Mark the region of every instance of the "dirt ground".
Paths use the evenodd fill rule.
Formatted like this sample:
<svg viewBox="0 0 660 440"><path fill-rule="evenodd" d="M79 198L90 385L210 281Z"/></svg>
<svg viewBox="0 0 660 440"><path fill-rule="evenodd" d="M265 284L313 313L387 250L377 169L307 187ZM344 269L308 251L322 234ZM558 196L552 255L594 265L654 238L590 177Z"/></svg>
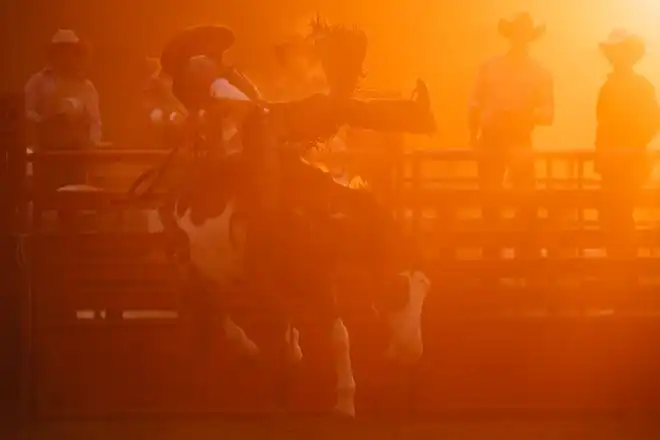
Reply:
<svg viewBox="0 0 660 440"><path fill-rule="evenodd" d="M63 421L43 423L30 429L0 430L0 438L8 440L134 440L280 440L335 440L382 440L500 440L655 440L660 439L660 418L622 418L528 417L521 418L507 417L440 417L433 419L401 422L397 421L360 420L352 422L338 422L320 418L290 419L275 416L262 418L221 418L152 420Z"/></svg>

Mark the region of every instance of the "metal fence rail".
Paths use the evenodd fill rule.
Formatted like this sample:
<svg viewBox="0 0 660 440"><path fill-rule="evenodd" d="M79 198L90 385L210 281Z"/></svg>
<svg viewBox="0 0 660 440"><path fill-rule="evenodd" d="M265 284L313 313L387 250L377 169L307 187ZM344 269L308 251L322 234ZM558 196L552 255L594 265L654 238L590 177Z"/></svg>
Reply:
<svg viewBox="0 0 660 440"><path fill-rule="evenodd" d="M660 296L654 284L660 261L651 251L659 246L653 210L659 207L657 190L648 187L639 202L649 213L638 229L639 247L650 249L643 258L626 261L585 257L583 251L603 248L604 238L596 220L585 218L585 212L599 208L601 195L587 168L593 154L587 151L538 152L537 161L547 169L536 192L480 192L468 173L475 154L466 150L408 151L396 161L394 193L389 201L424 254L435 287L426 304L426 352L421 364L406 372L386 362L376 320L361 309L348 316L358 381L366 390L358 403L363 412L381 413L496 408L577 409L660 408L660 391L654 378L660 362L654 351L660 332ZM185 298L196 297L179 265L162 256L163 239L141 231L121 232L121 221L106 230L74 235L40 231L38 221L19 228L30 233L33 302L24 306L24 318L33 332L31 366L32 401L39 415L168 412L267 412L258 367L248 369L218 337L207 351L194 351L195 328ZM58 208L105 213L154 209L160 196L138 203L127 198L123 187L91 192L62 192L22 191L23 202L33 204L33 219ZM26 170L27 160L34 161L34 173L59 161L86 160L99 170L111 164L132 165L131 173L162 160L165 152L102 149L94 152L37 152L18 166ZM478 213L484 199L509 207L532 203L538 206L539 220L535 231L521 231L513 222L496 231L482 226ZM321 396L331 380L325 365L313 364L301 383L294 409L302 412L326 408L323 400L303 391L315 388ZM512 248L524 239L547 254L531 260L510 259L490 260L462 253L488 242ZM258 339L261 331L258 309L252 307L237 316ZM330 164L368 161L372 152L320 157ZM316 351L332 353L329 341L315 341ZM428 163L448 162L445 168Z"/></svg>

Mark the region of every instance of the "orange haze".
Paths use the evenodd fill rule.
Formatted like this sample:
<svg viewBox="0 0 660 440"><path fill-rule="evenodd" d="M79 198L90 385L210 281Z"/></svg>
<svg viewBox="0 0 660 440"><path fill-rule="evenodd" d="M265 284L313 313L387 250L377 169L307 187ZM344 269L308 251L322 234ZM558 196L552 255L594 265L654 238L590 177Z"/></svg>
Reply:
<svg viewBox="0 0 660 440"><path fill-rule="evenodd" d="M64 0L57 2L42 0L9 0L0 6L3 40L3 60L13 59L13 67L2 72L2 88L20 88L30 72L39 68L44 45L57 27L74 27L90 38L95 46L95 63L92 75L100 90L108 134L112 139L126 137L125 108L134 97L125 90L136 82L136 68L145 56L158 55L161 43L178 28L198 22L222 22L234 28L241 40L231 56L250 68L255 56L245 57L244 53L263 54L271 43L302 27L311 15L320 10L329 20L361 24L369 34L368 82L370 86L409 92L417 75L427 79L432 89L441 132L433 144L462 147L465 139L465 105L475 69L482 60L505 47L495 32L498 18L520 10L528 10L548 26L547 36L535 46L535 53L554 73L556 80L557 113L555 127L538 131L537 148L561 148L584 147L592 144L594 103L597 89L608 69L599 55L597 44L614 27L624 26L647 37L649 54L640 67L654 83L660 81L660 26L660 0L472 0L465 2L434 0L356 1L342 0L306 0L218 2L195 0L162 2L156 0L103 2L99 0Z"/></svg>

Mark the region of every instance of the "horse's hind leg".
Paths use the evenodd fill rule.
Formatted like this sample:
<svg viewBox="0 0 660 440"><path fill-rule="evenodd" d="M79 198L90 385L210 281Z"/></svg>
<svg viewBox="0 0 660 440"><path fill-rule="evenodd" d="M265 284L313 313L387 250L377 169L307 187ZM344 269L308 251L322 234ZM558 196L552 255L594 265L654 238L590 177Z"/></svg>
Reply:
<svg viewBox="0 0 660 440"><path fill-rule="evenodd" d="M222 327L226 338L229 342L236 346L243 355L250 357L256 357L259 353L259 349L256 343L251 339L250 339L242 328L234 322L229 314L223 312L221 320Z"/></svg>
<svg viewBox="0 0 660 440"><path fill-rule="evenodd" d="M399 282L397 292L391 292L396 298L393 303L401 302L393 307L386 307L385 315L391 335L390 343L387 354L391 358L407 364L415 363L422 356L423 346L421 322L423 306L430 287L430 281L421 271L405 272L397 277Z"/></svg>
<svg viewBox="0 0 660 440"><path fill-rule="evenodd" d="M259 354L259 350L256 344L250 339L242 328L234 322L229 313L225 297L228 292L220 287L197 272L192 274L191 297L191 307L193 315L198 323L197 327L201 332L199 339L207 343L213 339L213 334L220 330L228 342L242 354L249 357L253 357Z"/></svg>
<svg viewBox="0 0 660 440"><path fill-rule="evenodd" d="M302 360L303 356L302 349L300 345L299 338L299 333L298 329L289 324L286 331L285 335L285 339L287 348L287 358L291 364L297 364Z"/></svg>
<svg viewBox="0 0 660 440"><path fill-rule="evenodd" d="M355 391L356 385L352 365L350 350L350 339L348 330L340 316L339 309L334 296L334 290L331 283L328 279L325 283L320 283L321 289L312 295L316 316L317 330L320 338L328 338L330 342L335 373L335 389L336 397L334 412L339 415L351 418L355 416Z"/></svg>
<svg viewBox="0 0 660 440"><path fill-rule="evenodd" d="M334 409L339 414L351 417L355 417L355 391L356 385L353 372L350 351L350 339L348 330L341 318L337 316L332 322L331 335L337 379L336 385L337 401Z"/></svg>

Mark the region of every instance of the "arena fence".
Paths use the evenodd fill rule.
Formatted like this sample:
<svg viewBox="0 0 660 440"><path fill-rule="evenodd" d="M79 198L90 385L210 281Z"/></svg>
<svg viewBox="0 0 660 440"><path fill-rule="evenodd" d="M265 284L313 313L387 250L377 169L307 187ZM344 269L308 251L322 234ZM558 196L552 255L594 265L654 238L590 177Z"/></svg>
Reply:
<svg viewBox="0 0 660 440"><path fill-rule="evenodd" d="M384 334L377 320L364 310L350 311L346 319L350 330L358 388L358 409L364 414L421 414L447 411L654 410L660 408L660 387L655 379L660 363L655 349L660 341L658 303L655 213L657 192L652 188L644 189L638 232L641 257L623 262L600 255L605 242L595 214L603 197L590 173L592 154L587 151L536 153L540 177L537 190L484 193L475 186L473 153L461 150L400 152L391 173L394 185L388 201L417 244L434 285L425 310L425 355L415 367L392 366L384 357ZM120 186L102 191L45 193L33 188L11 203L11 217L23 218L12 225L16 266L27 271L27 283L16 283L21 333L22 411L39 417L128 413L265 413L273 408L263 373L268 365L246 364L226 346L191 278L185 260L172 257L169 237L146 233L138 222L126 221L137 211L157 207L158 197L135 205ZM307 413L331 407L333 376L330 341L303 327L305 359L293 387L292 410ZM105 150L84 153L64 151L32 155L34 174L58 161L85 160L102 169L110 163L135 164L135 171L162 158L163 152ZM484 198L509 207L536 205L539 219L534 230L510 223L495 231L482 225L479 212ZM86 211L96 218L80 230L61 231L51 225L52 210ZM257 340L268 330L260 327L258 304L247 303L237 318ZM543 258L508 258L522 241L538 249ZM479 255L485 242L505 248L505 258L485 259ZM324 157L327 162L368 161L373 152ZM18 154L16 169L27 169L27 156Z"/></svg>

